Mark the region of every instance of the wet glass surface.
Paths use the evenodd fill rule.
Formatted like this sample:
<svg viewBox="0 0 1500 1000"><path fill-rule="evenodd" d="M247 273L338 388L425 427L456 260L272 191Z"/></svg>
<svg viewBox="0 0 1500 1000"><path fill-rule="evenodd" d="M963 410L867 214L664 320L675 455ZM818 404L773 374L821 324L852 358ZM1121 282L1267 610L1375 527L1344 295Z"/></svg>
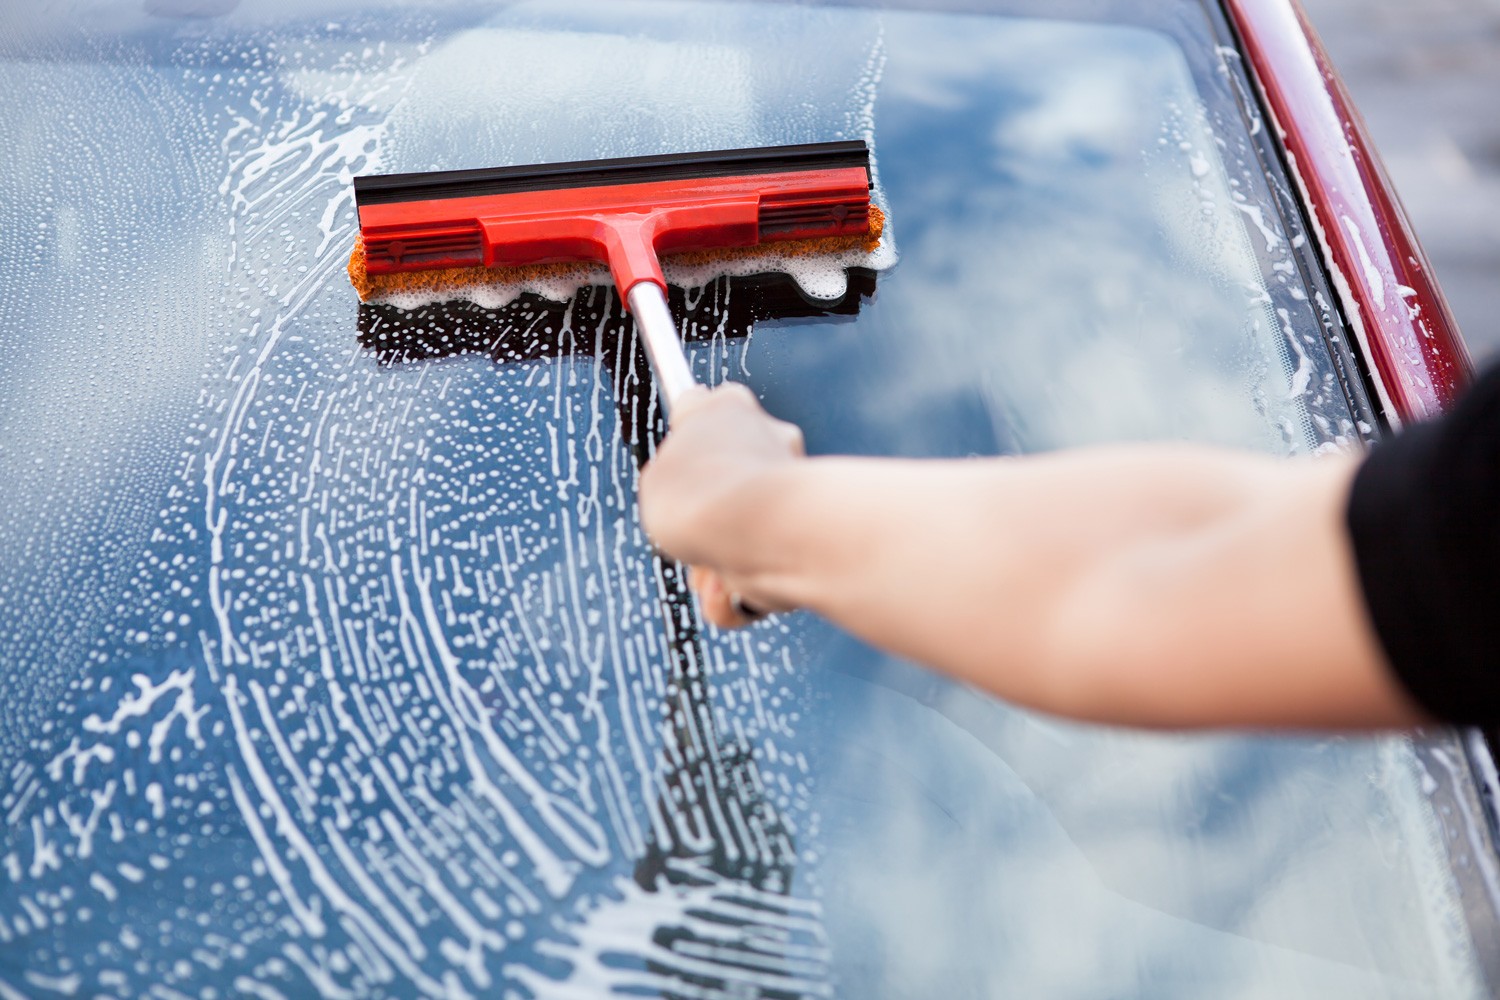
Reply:
<svg viewBox="0 0 1500 1000"><path fill-rule="evenodd" d="M871 651L807 616L785 616L732 635L700 627L675 568L654 559L636 523L634 483L660 424L628 323L608 288L504 305L360 306L342 273L354 230L352 175L858 137L871 141L900 264L818 304L779 284L737 279L673 294L700 378L745 380L819 452L919 455L1023 453L1097 441L1168 437L1299 453L1362 436L1360 402L1323 338L1325 303L1300 278L1291 231L1249 156L1232 77L1190 4L1155 8L1172 33L1079 21L709 4L528 2L495 10L164 0L0 16L7 141L0 145L0 610L0 996L1045 996L1463 997L1484 993L1420 762L1408 740L1153 737L1063 724L1018 711Z"/></svg>

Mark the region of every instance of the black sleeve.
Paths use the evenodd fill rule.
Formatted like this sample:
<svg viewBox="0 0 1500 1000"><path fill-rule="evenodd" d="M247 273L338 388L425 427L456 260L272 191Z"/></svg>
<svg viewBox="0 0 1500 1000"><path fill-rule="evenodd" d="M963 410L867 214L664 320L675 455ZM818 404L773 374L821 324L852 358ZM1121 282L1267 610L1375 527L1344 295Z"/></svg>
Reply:
<svg viewBox="0 0 1500 1000"><path fill-rule="evenodd" d="M1369 615L1395 673L1413 697L1433 715L1457 723L1500 724L1500 368L1491 368L1447 416L1413 427L1376 447L1356 475L1347 510L1347 522Z"/></svg>

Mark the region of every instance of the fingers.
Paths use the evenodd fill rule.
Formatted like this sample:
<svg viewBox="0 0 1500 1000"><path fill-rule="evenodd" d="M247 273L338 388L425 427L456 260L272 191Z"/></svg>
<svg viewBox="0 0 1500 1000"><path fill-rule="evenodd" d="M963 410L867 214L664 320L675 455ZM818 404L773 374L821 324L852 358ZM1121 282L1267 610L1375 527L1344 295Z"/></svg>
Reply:
<svg viewBox="0 0 1500 1000"><path fill-rule="evenodd" d="M696 384L680 392L674 402L672 408L671 419L674 423L680 421L692 413L700 409L707 403L712 400L715 390L700 384Z"/></svg>
<svg viewBox="0 0 1500 1000"><path fill-rule="evenodd" d="M744 421L760 423L769 429L769 439L779 444L793 457L805 457L805 444L801 428L795 424L773 417L764 410L754 392L745 384L734 382L726 382L712 389L696 387L678 401L675 419L679 421L695 413L714 414L724 417L731 415L745 427Z"/></svg>
<svg viewBox="0 0 1500 1000"><path fill-rule="evenodd" d="M677 398L673 407L673 419L679 421L690 414L709 408L731 406L737 408L748 407L759 410L759 403L753 392L745 384L734 382L726 382L716 387L695 385L683 391Z"/></svg>
<svg viewBox="0 0 1500 1000"><path fill-rule="evenodd" d="M689 569L689 584L697 594L701 612L707 621L720 628L737 628L746 626L760 619L760 615L748 614L736 597L725 585L721 577L711 570L695 566Z"/></svg>
<svg viewBox="0 0 1500 1000"><path fill-rule="evenodd" d="M761 618L763 609L783 610L781 603L763 603L760 588L747 605L738 601L738 588L725 583L725 577L742 582L753 578L762 551L753 543L756 527L775 514L767 498L778 490L775 483L787 464L806 457L800 428L769 416L748 386L728 382L714 389L694 387L675 400L670 431L641 474L639 495L642 525L659 552L693 567L688 581L697 594L704 620L721 627L741 627Z"/></svg>
<svg viewBox="0 0 1500 1000"><path fill-rule="evenodd" d="M796 457L806 457L804 436L800 427L791 423L777 420L778 432L782 438L789 452Z"/></svg>

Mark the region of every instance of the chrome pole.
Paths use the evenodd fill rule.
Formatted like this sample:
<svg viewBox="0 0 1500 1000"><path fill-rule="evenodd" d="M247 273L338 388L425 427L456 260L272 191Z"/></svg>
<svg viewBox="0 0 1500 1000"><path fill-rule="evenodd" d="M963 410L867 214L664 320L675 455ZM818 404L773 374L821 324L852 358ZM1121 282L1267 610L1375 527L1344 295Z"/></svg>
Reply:
<svg viewBox="0 0 1500 1000"><path fill-rule="evenodd" d="M662 288L650 281L639 281L628 292L627 301L647 354L663 404L669 418L676 402L685 391L696 384L678 334L676 323L671 315Z"/></svg>

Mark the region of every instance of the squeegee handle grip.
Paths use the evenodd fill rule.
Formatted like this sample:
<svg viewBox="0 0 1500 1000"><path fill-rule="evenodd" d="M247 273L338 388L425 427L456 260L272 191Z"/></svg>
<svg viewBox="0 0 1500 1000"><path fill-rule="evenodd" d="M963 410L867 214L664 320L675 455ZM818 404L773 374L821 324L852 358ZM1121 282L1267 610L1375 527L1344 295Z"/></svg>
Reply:
<svg viewBox="0 0 1500 1000"><path fill-rule="evenodd" d="M696 385L662 289L652 281L642 280L632 286L627 295L628 305L643 342L669 421L674 407L683 392ZM745 601L736 593L729 597L734 610L749 622L766 617L766 612Z"/></svg>
<svg viewBox="0 0 1500 1000"><path fill-rule="evenodd" d="M669 417L677 401L685 391L696 384L662 289L653 281L643 280L632 285L627 295L628 306L646 351L663 404Z"/></svg>

